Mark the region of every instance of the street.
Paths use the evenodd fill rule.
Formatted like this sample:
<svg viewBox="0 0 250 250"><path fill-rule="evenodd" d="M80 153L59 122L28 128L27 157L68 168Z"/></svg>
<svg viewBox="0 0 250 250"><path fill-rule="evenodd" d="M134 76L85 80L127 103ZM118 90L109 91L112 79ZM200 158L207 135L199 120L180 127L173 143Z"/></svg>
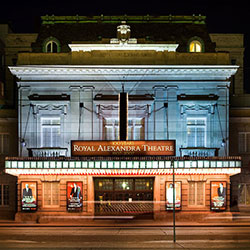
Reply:
<svg viewBox="0 0 250 250"><path fill-rule="evenodd" d="M78 227L80 226L73 227L69 226L53 227L11 226L0 227L0 249L59 249L137 249L209 249L213 248L218 249L250 249L250 226L234 227L176 227L176 243L173 243L173 231L172 227Z"/></svg>

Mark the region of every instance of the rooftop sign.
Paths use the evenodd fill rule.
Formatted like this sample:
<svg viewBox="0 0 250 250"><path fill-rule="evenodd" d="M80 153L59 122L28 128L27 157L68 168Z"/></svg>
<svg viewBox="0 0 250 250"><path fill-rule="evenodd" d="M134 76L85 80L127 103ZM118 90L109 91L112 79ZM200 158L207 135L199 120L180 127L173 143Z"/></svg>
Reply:
<svg viewBox="0 0 250 250"><path fill-rule="evenodd" d="M153 155L162 156L175 156L175 140L161 140L157 141L71 141L71 156L112 156L123 155L130 156L128 155L145 156Z"/></svg>

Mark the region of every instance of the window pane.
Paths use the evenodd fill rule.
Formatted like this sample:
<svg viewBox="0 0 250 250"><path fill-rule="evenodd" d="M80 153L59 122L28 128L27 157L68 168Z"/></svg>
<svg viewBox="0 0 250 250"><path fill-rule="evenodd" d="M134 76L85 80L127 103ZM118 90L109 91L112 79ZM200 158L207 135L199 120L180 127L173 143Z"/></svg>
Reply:
<svg viewBox="0 0 250 250"><path fill-rule="evenodd" d="M188 147L195 147L195 128L193 127L188 127L187 130L187 141Z"/></svg>
<svg viewBox="0 0 250 250"><path fill-rule="evenodd" d="M113 127L111 126L106 126L105 128L106 140L113 140Z"/></svg>
<svg viewBox="0 0 250 250"><path fill-rule="evenodd" d="M0 134L0 154L5 154L5 155L9 153L9 134Z"/></svg>
<svg viewBox="0 0 250 250"><path fill-rule="evenodd" d="M238 136L238 142L239 152L245 152L245 134L243 133L239 133Z"/></svg>
<svg viewBox="0 0 250 250"><path fill-rule="evenodd" d="M42 142L42 147L50 147L51 145L51 128L46 128L46 127L42 129L42 137L43 135Z"/></svg>
<svg viewBox="0 0 250 250"><path fill-rule="evenodd" d="M197 42L194 44L196 45L195 50L195 52L201 52L201 45Z"/></svg>
<svg viewBox="0 0 250 250"><path fill-rule="evenodd" d="M206 120L204 119L193 119L188 118L187 121L187 146L190 147L205 147L206 145L206 139L205 141L206 135Z"/></svg>
<svg viewBox="0 0 250 250"><path fill-rule="evenodd" d="M250 152L250 133L247 133L245 137L246 139L246 150L245 148L246 152Z"/></svg>
<svg viewBox="0 0 250 250"><path fill-rule="evenodd" d="M96 179L95 182L95 189L98 190L104 190L109 191L107 190L112 191L113 189L113 179Z"/></svg>
<svg viewBox="0 0 250 250"><path fill-rule="evenodd" d="M142 132L142 127L140 126L135 126L134 131L134 140L138 140L142 139L141 130Z"/></svg>
<svg viewBox="0 0 250 250"><path fill-rule="evenodd" d="M197 131L197 147L204 147L205 145L205 129L203 128L199 128L198 126Z"/></svg>
<svg viewBox="0 0 250 250"><path fill-rule="evenodd" d="M57 182L53 182L51 183L52 189L52 205L59 205L59 183Z"/></svg>
<svg viewBox="0 0 250 250"><path fill-rule="evenodd" d="M128 126L127 130L128 136L128 140L133 140L133 127L129 126Z"/></svg>
<svg viewBox="0 0 250 250"><path fill-rule="evenodd" d="M46 206L50 206L51 204L51 187L49 182L45 182L44 185L44 205Z"/></svg>
<svg viewBox="0 0 250 250"><path fill-rule="evenodd" d="M60 140L61 136L60 131L60 118L42 118L41 121L42 126L41 129L42 133L42 137L41 141L42 143L42 147L60 147Z"/></svg>
<svg viewBox="0 0 250 250"><path fill-rule="evenodd" d="M58 182L45 182L44 185L44 197L43 195L44 202L44 206L59 205L59 188L60 186Z"/></svg>
<svg viewBox="0 0 250 250"><path fill-rule="evenodd" d="M52 51L51 43L50 41L47 45L47 50L45 50L49 53L53 52Z"/></svg>
<svg viewBox="0 0 250 250"><path fill-rule="evenodd" d="M246 205L250 205L250 184L246 184Z"/></svg>
<svg viewBox="0 0 250 250"><path fill-rule="evenodd" d="M60 145L60 128L56 127L53 127L52 130L52 136L51 134L52 138L52 143L51 141L52 145L51 146L55 147L59 147Z"/></svg>
<svg viewBox="0 0 250 250"><path fill-rule="evenodd" d="M195 182L189 182L189 205L195 205Z"/></svg>
<svg viewBox="0 0 250 250"><path fill-rule="evenodd" d="M53 53L57 53L58 49L58 47L56 43L54 42L52 42L52 51Z"/></svg>
<svg viewBox="0 0 250 250"><path fill-rule="evenodd" d="M202 182L197 182L197 205L204 205L204 183Z"/></svg>
<svg viewBox="0 0 250 250"><path fill-rule="evenodd" d="M115 190L133 190L133 179L115 179Z"/></svg>
<svg viewBox="0 0 250 250"><path fill-rule="evenodd" d="M245 201L246 203L245 198L245 193L246 195L245 190L246 192L245 188L245 184L239 184L238 188L239 196L239 201L238 199L239 204L244 205L245 205Z"/></svg>
<svg viewBox="0 0 250 250"><path fill-rule="evenodd" d="M135 179L135 190L153 190L153 181L150 179Z"/></svg>
<svg viewBox="0 0 250 250"><path fill-rule="evenodd" d="M9 205L9 185L3 185L3 205Z"/></svg>

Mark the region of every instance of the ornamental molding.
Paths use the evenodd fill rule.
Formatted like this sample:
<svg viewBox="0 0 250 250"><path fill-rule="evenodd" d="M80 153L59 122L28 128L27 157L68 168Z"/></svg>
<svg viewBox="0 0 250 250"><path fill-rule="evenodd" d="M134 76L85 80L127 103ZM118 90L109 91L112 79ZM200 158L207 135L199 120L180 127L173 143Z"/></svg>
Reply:
<svg viewBox="0 0 250 250"><path fill-rule="evenodd" d="M38 104L39 105L34 105L33 108L33 114L36 115L40 113L40 111L58 111L62 114L66 115L67 113L67 105L63 105L49 104L44 105Z"/></svg>
<svg viewBox="0 0 250 250"><path fill-rule="evenodd" d="M155 65L157 66L147 65L143 66L133 65L128 66L126 65L106 65L108 66L100 65L91 66L89 65L85 66L73 65L30 65L26 66L10 66L9 68L12 74L19 78L21 80L30 79L48 79L67 78L87 79L93 77L108 77L120 80L122 76L126 75L131 77L131 79L140 77L149 78L157 78L161 77L164 79L170 78L179 79L186 79L190 78L195 79L202 79L204 78L214 80L227 80L237 72L238 66L232 65Z"/></svg>
<svg viewBox="0 0 250 250"><path fill-rule="evenodd" d="M72 52L79 52L104 51L127 51L131 50L136 51L151 51L162 52L166 51L171 52L176 52L176 50L179 45L177 44L138 44L131 41L129 44L129 42L125 43L116 43L115 44L116 40L111 40L112 44L70 44L68 45L70 48Z"/></svg>
<svg viewBox="0 0 250 250"><path fill-rule="evenodd" d="M215 110L215 104L204 104L206 105L198 104L193 104L191 105L180 105L180 111L181 115L187 114L185 113L188 111L206 111L210 114L214 114Z"/></svg>

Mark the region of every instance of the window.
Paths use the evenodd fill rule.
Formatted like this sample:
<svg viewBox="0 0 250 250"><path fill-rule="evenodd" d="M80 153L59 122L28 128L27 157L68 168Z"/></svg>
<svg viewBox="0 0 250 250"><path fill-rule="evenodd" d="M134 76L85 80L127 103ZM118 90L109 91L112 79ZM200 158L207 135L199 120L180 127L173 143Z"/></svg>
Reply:
<svg viewBox="0 0 250 250"><path fill-rule="evenodd" d="M8 206L9 204L9 185L0 184L0 206Z"/></svg>
<svg viewBox="0 0 250 250"><path fill-rule="evenodd" d="M245 153L250 152L250 132L239 132L238 135L238 145L239 153Z"/></svg>
<svg viewBox="0 0 250 250"><path fill-rule="evenodd" d="M43 206L46 207L58 207L59 205L59 193L60 195L59 189L60 185L59 182L44 182L43 187Z"/></svg>
<svg viewBox="0 0 250 250"><path fill-rule="evenodd" d="M189 52L202 52L202 46L201 42L197 41L199 40L193 40L195 41L191 41L189 45Z"/></svg>
<svg viewBox="0 0 250 250"><path fill-rule="evenodd" d="M53 118L50 117L46 118L41 118L41 146L44 147L59 147L60 145L60 119L59 117L55 117Z"/></svg>
<svg viewBox="0 0 250 250"><path fill-rule="evenodd" d="M188 201L190 206L204 206L205 204L205 193L204 186L205 188L204 182L196 182L193 181L189 182L189 196Z"/></svg>
<svg viewBox="0 0 250 250"><path fill-rule="evenodd" d="M187 118L187 146L190 147L206 147L206 119L204 118Z"/></svg>
<svg viewBox="0 0 250 250"><path fill-rule="evenodd" d="M55 53L59 52L58 46L57 42L53 41L50 41L46 43L45 47L45 51L48 53Z"/></svg>
<svg viewBox="0 0 250 250"><path fill-rule="evenodd" d="M112 119L106 119L105 122L105 139L108 140L118 140L119 132L118 120Z"/></svg>
<svg viewBox="0 0 250 250"><path fill-rule="evenodd" d="M5 155L7 155L9 152L9 134L5 133L0 133L0 154Z"/></svg>
<svg viewBox="0 0 250 250"><path fill-rule="evenodd" d="M129 120L128 123L128 140L140 140L144 139L143 126L143 120L141 119L132 119L134 120Z"/></svg>
<svg viewBox="0 0 250 250"><path fill-rule="evenodd" d="M239 192L238 197L239 197L238 200L238 204L241 205L250 205L250 184L239 184L238 187L238 194Z"/></svg>
<svg viewBox="0 0 250 250"><path fill-rule="evenodd" d="M128 132L127 130L128 136L128 140L143 140L144 138L143 123L143 119L129 119L128 122ZM106 119L105 122L105 139L108 140L118 140L119 136L119 131L118 120L114 119Z"/></svg>
<svg viewBox="0 0 250 250"><path fill-rule="evenodd" d="M59 40L54 37L48 37L43 43L43 52L48 53L56 53L60 52L60 44Z"/></svg>

